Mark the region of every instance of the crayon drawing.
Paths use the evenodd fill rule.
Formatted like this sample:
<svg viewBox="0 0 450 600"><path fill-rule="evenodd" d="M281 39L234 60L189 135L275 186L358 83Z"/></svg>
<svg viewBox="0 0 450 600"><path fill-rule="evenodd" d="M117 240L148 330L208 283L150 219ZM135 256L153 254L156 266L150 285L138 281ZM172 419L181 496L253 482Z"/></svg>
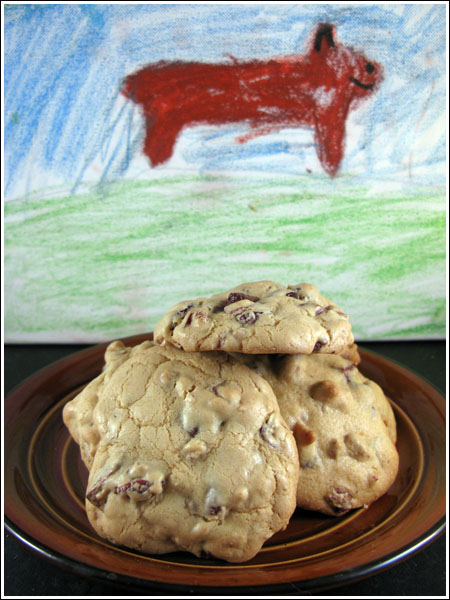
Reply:
<svg viewBox="0 0 450 600"><path fill-rule="evenodd" d="M284 284L313 283L348 312L357 340L445 338L446 296L446 4L63 4L3 4L4 42L4 220L5 340L11 342L95 342L152 330L157 320L177 301L225 290L245 281L272 279Z"/></svg>
<svg viewBox="0 0 450 600"><path fill-rule="evenodd" d="M343 156L345 133L345 121L352 106L375 90L382 77L382 67L336 42L334 26L322 22L316 29L311 47L306 56L293 55L277 59L242 62L231 56L231 63L208 64L197 62L161 61L127 77L122 92L131 99L142 106L146 124L144 150L153 166L166 162L172 156L175 143L180 133L186 126L205 123L216 125L237 122L249 123L253 131L239 139L243 142L256 136L287 127L308 126L313 128L318 156L323 169L332 176L336 174Z"/></svg>

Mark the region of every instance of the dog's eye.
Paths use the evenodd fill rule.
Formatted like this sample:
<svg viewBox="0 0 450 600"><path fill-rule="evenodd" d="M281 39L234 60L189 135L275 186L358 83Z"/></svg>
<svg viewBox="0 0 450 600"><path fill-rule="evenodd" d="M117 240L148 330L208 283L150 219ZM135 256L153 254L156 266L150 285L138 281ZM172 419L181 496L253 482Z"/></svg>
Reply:
<svg viewBox="0 0 450 600"><path fill-rule="evenodd" d="M366 72L370 74L374 72L375 68L375 66L371 63L367 63L365 67Z"/></svg>

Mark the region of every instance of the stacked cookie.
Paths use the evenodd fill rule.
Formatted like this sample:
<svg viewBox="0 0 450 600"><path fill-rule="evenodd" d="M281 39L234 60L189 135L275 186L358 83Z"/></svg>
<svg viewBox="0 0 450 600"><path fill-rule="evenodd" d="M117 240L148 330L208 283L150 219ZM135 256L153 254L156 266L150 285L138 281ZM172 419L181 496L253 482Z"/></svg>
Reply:
<svg viewBox="0 0 450 600"><path fill-rule="evenodd" d="M131 348L117 341L107 347L103 372L64 408L63 417L90 472L86 495L87 516L98 534L118 544L154 554L182 550L240 563L253 557L269 537L287 526L296 506L335 515L372 503L389 489L397 473L398 457L395 446L396 428L392 410L380 387L358 372L359 357L347 315L310 284L286 287L266 280L242 285L224 293L176 304L155 328L154 339Z"/></svg>

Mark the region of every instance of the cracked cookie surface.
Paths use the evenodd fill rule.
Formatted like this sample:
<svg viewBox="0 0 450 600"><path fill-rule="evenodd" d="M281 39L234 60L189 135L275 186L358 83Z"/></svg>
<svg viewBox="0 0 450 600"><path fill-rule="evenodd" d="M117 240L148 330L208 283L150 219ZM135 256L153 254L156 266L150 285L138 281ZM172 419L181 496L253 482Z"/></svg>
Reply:
<svg viewBox="0 0 450 600"><path fill-rule="evenodd" d="M395 480L398 468L398 454L395 446L396 436L396 423L392 407L379 386L361 373L355 363L360 360L356 348L352 347L346 353L354 357L355 362L338 355L302 355L273 357L269 356L253 357L241 355L240 359L253 368L269 382L277 397L282 415L296 438L299 453L300 467L297 495L297 503L299 507L332 515L340 515L351 509L369 505L385 493Z"/></svg>
<svg viewBox="0 0 450 600"><path fill-rule="evenodd" d="M260 281L240 285L226 292L207 297L177 303L156 325L154 338L156 342L163 345L169 343L188 352L217 350L253 354L285 353L289 354L338 353L354 341L348 316L337 305L320 294L316 287L307 283L287 287L271 281Z"/></svg>
<svg viewBox="0 0 450 600"><path fill-rule="evenodd" d="M151 553L160 553L184 550L199 556L205 553L232 562L248 561L275 532L285 528L295 508L298 473L298 453L294 437L281 416L277 401L269 384L255 372L225 353L186 353L171 346L150 346L132 351L125 360L117 362L94 388L96 399L91 418L98 438L93 455L86 495L86 509L89 520L98 534L114 543Z"/></svg>
<svg viewBox="0 0 450 600"><path fill-rule="evenodd" d="M82 459L86 467L90 470L100 439L95 413L101 391L112 375L119 366L135 354L155 345L153 341L147 340L138 345L130 347L126 346L120 341L112 342L107 346L104 357L105 362L101 374L95 378L72 400L63 407L63 420L72 437L79 446Z"/></svg>

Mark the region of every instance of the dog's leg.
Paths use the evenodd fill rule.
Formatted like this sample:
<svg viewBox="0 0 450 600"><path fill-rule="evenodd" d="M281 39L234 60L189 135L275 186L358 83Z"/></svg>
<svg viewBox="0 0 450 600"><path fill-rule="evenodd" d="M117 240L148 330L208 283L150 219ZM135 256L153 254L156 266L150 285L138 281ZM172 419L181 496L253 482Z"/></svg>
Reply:
<svg viewBox="0 0 450 600"><path fill-rule="evenodd" d="M183 126L183 124L172 111L164 116L147 117L146 124L146 133L144 145L144 152L149 158L152 166L156 166L165 162L171 158L177 138Z"/></svg>
<svg viewBox="0 0 450 600"><path fill-rule="evenodd" d="M345 130L345 116L332 114L327 115L323 115L317 120L315 128L315 138L319 160L324 170L331 176L335 176L339 168L344 152Z"/></svg>

